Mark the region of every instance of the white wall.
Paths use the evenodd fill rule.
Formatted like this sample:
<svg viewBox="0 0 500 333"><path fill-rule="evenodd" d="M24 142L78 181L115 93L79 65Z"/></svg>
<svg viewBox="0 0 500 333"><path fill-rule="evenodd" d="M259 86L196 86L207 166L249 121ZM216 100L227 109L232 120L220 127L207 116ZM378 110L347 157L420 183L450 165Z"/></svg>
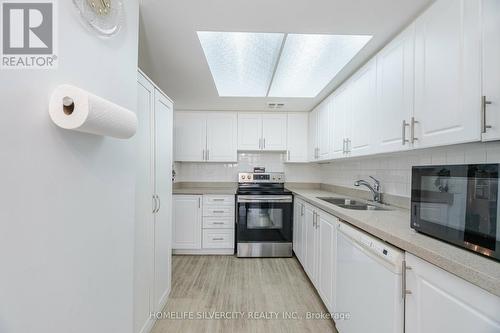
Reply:
<svg viewBox="0 0 500 333"><path fill-rule="evenodd" d="M367 179L371 175L380 180L382 184L382 192L401 196L410 197L411 185L411 167L416 165L482 163L500 163L500 142L493 142L491 143L478 143L466 144L437 148L410 151L380 156L376 156L339 161L328 164L321 165L321 182L327 184L344 186L354 188L353 184L355 180L362 179Z"/></svg>
<svg viewBox="0 0 500 333"><path fill-rule="evenodd" d="M175 163L176 178L176 182L237 182L239 172L252 172L254 167L260 166L264 166L268 172L285 172L287 181L290 182L311 182L316 183L320 181L320 170L318 165L310 164L288 164L283 162L285 158L284 154L271 152L263 153L238 153L238 163Z"/></svg>
<svg viewBox="0 0 500 333"><path fill-rule="evenodd" d="M134 141L106 138L62 130L50 122L47 107L51 91L59 84L70 83L84 88L132 110L136 109L136 85L138 17L138 1L124 1L126 24L119 36L109 40L103 40L88 32L73 9L73 1L58 1L59 13L59 68L55 70L0 70L0 137L0 333L107 332L132 333L134 190L135 173L134 160Z"/></svg>

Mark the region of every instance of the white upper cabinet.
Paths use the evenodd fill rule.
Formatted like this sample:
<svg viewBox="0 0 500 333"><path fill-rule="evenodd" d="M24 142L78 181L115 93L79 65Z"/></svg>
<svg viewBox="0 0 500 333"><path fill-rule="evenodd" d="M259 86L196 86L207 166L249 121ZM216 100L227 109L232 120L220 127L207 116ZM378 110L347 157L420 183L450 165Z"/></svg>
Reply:
<svg viewBox="0 0 500 333"><path fill-rule="evenodd" d="M237 161L237 114L230 112L222 112L218 113L211 113L206 117L207 127L206 159L210 162L222 162Z"/></svg>
<svg viewBox="0 0 500 333"><path fill-rule="evenodd" d="M285 151L287 148L287 113L266 113L262 115L262 141L263 149L267 151Z"/></svg>
<svg viewBox="0 0 500 333"><path fill-rule="evenodd" d="M374 120L376 137L378 147L376 148L377 152L390 152L404 150L410 148L409 140L409 123L413 114L414 90L414 55L415 25L412 24L398 36L378 54L376 59L377 65L377 109Z"/></svg>
<svg viewBox="0 0 500 333"><path fill-rule="evenodd" d="M257 113L238 113L238 150L260 150L262 146L262 121L261 114Z"/></svg>
<svg viewBox="0 0 500 333"><path fill-rule="evenodd" d="M337 90L333 95L332 116L331 129L332 127L332 158L336 159L348 156L348 139L350 135L351 100L349 95L350 91L346 84Z"/></svg>
<svg viewBox="0 0 500 333"><path fill-rule="evenodd" d="M333 97L329 96L321 103L319 108L318 115L317 127L318 159L321 160L325 160L331 158L331 130L330 123L331 125L332 98Z"/></svg>
<svg viewBox="0 0 500 333"><path fill-rule="evenodd" d="M491 333L500 332L500 298L438 267L407 253L406 258L408 270L406 280L406 289L412 293L406 295L405 328L405 333L439 333L444 332L465 333L474 332Z"/></svg>
<svg viewBox="0 0 500 333"><path fill-rule="evenodd" d="M310 113L309 122L309 137L311 141L310 146L310 161L322 161L331 158L331 125L332 97L330 96L323 101Z"/></svg>
<svg viewBox="0 0 500 333"><path fill-rule="evenodd" d="M237 162L237 114L229 112L176 112L174 122L175 134L174 141L175 161L186 162Z"/></svg>
<svg viewBox="0 0 500 333"><path fill-rule="evenodd" d="M287 148L287 113L238 113L238 150L251 150L280 151L285 151Z"/></svg>
<svg viewBox="0 0 500 333"><path fill-rule="evenodd" d="M201 162L205 160L206 140L206 121L201 112L176 112L174 120L174 151L175 161L180 161Z"/></svg>
<svg viewBox="0 0 500 333"><path fill-rule="evenodd" d="M348 137L347 150L353 156L366 155L373 152L374 148L372 133L376 129L373 124L376 114L376 63L372 60L359 71L355 75L349 83L348 89L350 89L351 107L351 131L349 139Z"/></svg>
<svg viewBox="0 0 500 333"><path fill-rule="evenodd" d="M309 120L308 129L309 127L308 136L308 151L309 161L316 161L318 158L318 134L317 130L318 116L318 107L309 112Z"/></svg>
<svg viewBox="0 0 500 333"><path fill-rule="evenodd" d="M415 100L414 119L419 123L414 123L415 133L409 138L415 140L415 147L427 147L475 141L480 141L480 104L481 96L480 91L481 83L480 62L480 0L438 0L416 20L415 65Z"/></svg>
<svg viewBox="0 0 500 333"><path fill-rule="evenodd" d="M482 5L482 62L483 68L482 73L483 83L482 116L481 121L482 137L483 141L497 140L500 139L500 47L500 1L496 0L483 0Z"/></svg>
<svg viewBox="0 0 500 333"><path fill-rule="evenodd" d="M300 113L288 113L287 124L287 147L286 162L293 163L301 163L308 162L308 120L309 114L306 112L302 112Z"/></svg>

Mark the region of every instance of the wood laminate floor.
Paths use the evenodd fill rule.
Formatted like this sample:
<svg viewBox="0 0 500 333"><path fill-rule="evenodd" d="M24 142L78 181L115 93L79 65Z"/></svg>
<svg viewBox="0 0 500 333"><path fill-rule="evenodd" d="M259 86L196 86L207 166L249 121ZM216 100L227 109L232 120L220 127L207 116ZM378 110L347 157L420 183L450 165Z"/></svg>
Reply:
<svg viewBox="0 0 500 333"><path fill-rule="evenodd" d="M295 258L259 259L240 259L233 256L173 256L173 277L171 294L163 313L153 329L153 333L181 332L192 333L216 333L223 332L248 333L303 332L319 333L336 332L332 321L328 319L306 319L307 313L324 314L328 312L298 262ZM231 319L200 319L201 316L224 315ZM293 316L297 319L283 319L284 315ZM267 315L268 319L262 317Z"/></svg>

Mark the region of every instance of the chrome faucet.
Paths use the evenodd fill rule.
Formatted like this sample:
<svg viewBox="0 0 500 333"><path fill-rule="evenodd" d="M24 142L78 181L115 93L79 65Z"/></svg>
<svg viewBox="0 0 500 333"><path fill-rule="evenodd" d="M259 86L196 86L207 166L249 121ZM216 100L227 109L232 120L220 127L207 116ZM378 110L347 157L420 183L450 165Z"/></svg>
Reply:
<svg viewBox="0 0 500 333"><path fill-rule="evenodd" d="M372 192L373 196L373 201L378 202L376 203L381 203L381 189L380 182L372 176L368 176L375 181L373 186L368 182L365 180L358 180L354 182L354 186L358 186L363 185L367 187Z"/></svg>

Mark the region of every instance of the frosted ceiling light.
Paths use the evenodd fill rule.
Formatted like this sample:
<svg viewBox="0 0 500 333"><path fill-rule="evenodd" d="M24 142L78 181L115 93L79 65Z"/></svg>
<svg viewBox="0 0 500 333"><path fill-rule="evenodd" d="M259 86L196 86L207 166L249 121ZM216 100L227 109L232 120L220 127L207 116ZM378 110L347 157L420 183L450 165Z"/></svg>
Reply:
<svg viewBox="0 0 500 333"><path fill-rule="evenodd" d="M368 35L329 35L307 34L288 34L285 43L268 96L273 97L316 97L326 86L351 60L369 41L373 37Z"/></svg>
<svg viewBox="0 0 500 333"><path fill-rule="evenodd" d="M198 31L197 33L215 83L219 96L260 97L266 97L277 63L283 40L284 34L276 33L220 32Z"/></svg>

